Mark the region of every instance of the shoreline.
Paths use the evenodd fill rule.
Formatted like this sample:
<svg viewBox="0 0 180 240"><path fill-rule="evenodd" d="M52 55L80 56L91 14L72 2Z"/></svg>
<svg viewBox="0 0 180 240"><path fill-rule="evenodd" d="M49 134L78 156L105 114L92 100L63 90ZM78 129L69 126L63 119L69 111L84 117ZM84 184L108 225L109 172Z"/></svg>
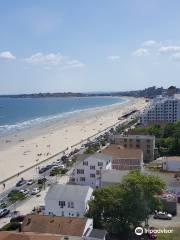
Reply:
<svg viewBox="0 0 180 240"><path fill-rule="evenodd" d="M18 134L14 137L10 143L0 143L0 148L1 152L0 157L0 182L7 178L17 174L32 166L41 162L61 151L83 141L91 136L99 133L105 129L109 127L118 123L118 117L122 116L123 112L124 112L136 107L138 110L142 110L146 104L144 99L138 98L125 98L130 101L111 105L104 107L100 107L100 109L92 109L78 114L65 120L56 122L40 129L35 129L29 133L29 131L27 131L22 134ZM31 174L29 178L32 178ZM41 156L37 155L41 154Z"/></svg>
<svg viewBox="0 0 180 240"><path fill-rule="evenodd" d="M8 138L8 136L12 137L12 136L24 131L35 128L38 128L41 124L45 126L51 124L58 122L62 120L62 121L72 116L72 117L84 112L93 110L97 110L125 103L129 101L126 97L113 97L107 96L109 97L103 96L99 98L103 98L108 99L106 98L122 100L122 103L121 101L117 101L116 103L106 105L89 107L80 109L73 110L62 112L55 114L44 116L36 117L32 119L22 121L14 123L15 124L8 124L0 125L0 128L3 129L3 128L7 130L6 131L5 133L1 132L4 130L1 130L0 135L0 140L4 138ZM73 97L68 97L71 98L75 98ZM85 98L89 98L87 97L82 97ZM9 130L7 129L8 127L9 129Z"/></svg>
<svg viewBox="0 0 180 240"><path fill-rule="evenodd" d="M59 127L60 124L64 127L69 119L69 118L73 120L80 117L78 115L82 115L97 111L107 110L117 106L123 105L129 102L131 98L132 97L112 97L115 98L119 98L124 100L122 102L118 102L113 104L87 108L83 109L79 109L71 112L65 112L55 116L50 116L44 121L38 123L34 125L20 129L15 132L13 132L3 136L0 135L0 151L8 148L16 143L18 143L17 138L26 140L29 139L33 138L45 133L48 129L53 128ZM2 144L6 142L7 140L8 144ZM60 116L60 115L64 115L65 116ZM35 120L37 119L33 119L33 121Z"/></svg>

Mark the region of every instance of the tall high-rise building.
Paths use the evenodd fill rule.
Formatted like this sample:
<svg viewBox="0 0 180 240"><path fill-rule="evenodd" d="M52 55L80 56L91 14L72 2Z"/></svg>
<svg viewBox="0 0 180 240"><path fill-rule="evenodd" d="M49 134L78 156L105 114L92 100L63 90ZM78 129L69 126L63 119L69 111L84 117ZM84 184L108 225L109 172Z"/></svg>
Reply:
<svg viewBox="0 0 180 240"><path fill-rule="evenodd" d="M152 101L148 107L142 112L140 119L141 124L145 126L146 126L153 123L161 124L164 123L174 123L179 120L180 120L180 95L176 94L174 94L172 93L176 90L173 88L169 88L168 91L168 96L166 97L158 97L152 100Z"/></svg>

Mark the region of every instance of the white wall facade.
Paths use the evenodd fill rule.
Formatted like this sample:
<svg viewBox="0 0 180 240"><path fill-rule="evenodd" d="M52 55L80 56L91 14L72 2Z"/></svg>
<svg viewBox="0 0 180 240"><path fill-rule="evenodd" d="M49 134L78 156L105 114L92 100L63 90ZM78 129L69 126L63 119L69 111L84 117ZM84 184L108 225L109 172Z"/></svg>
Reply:
<svg viewBox="0 0 180 240"><path fill-rule="evenodd" d="M162 167L164 171L166 171L179 172L180 170L180 159L179 161L177 160L178 161L172 160L164 160L162 164Z"/></svg>
<svg viewBox="0 0 180 240"><path fill-rule="evenodd" d="M79 163L75 166L74 172L71 177L71 180L75 183L79 185L85 185L90 186L93 188L99 187L100 183L101 172L104 170L107 170L112 168L112 164L111 166L112 161L112 157L108 156L108 159L103 159L105 160L99 159L99 160L93 157L90 157Z"/></svg>
<svg viewBox="0 0 180 240"><path fill-rule="evenodd" d="M85 199L78 200L74 200L77 198L75 197L71 199L66 199L66 198L62 196L61 199L53 199L55 200L45 198L45 215L68 216L67 217L71 216L72 217L83 217L89 207L88 206L88 202L91 198L92 197L93 189L91 188L89 188L88 192ZM65 205L62 204L63 201ZM77 193L78 195L78 192Z"/></svg>

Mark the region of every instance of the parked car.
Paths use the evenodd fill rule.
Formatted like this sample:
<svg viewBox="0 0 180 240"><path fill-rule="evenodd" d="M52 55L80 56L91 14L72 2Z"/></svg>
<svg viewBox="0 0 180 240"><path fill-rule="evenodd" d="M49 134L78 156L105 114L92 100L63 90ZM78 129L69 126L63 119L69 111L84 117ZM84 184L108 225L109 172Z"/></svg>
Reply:
<svg viewBox="0 0 180 240"><path fill-rule="evenodd" d="M61 159L57 159L56 162L56 163L60 164L58 163L62 163L62 160Z"/></svg>
<svg viewBox="0 0 180 240"><path fill-rule="evenodd" d="M62 164L58 166L60 167L58 168L64 169L65 167L66 166Z"/></svg>
<svg viewBox="0 0 180 240"><path fill-rule="evenodd" d="M20 178L22 179L16 183L16 187L22 186L26 184L27 182L24 178Z"/></svg>
<svg viewBox="0 0 180 240"><path fill-rule="evenodd" d="M31 185L35 182L33 181L35 180L31 179L27 181L27 185Z"/></svg>
<svg viewBox="0 0 180 240"><path fill-rule="evenodd" d="M39 170L39 174L41 174L47 171L47 168L45 167L43 167Z"/></svg>
<svg viewBox="0 0 180 240"><path fill-rule="evenodd" d="M57 167L59 166L57 162L53 162L52 167L52 168Z"/></svg>
<svg viewBox="0 0 180 240"><path fill-rule="evenodd" d="M2 201L1 203L0 201L0 209L8 207L7 206L7 204L6 203Z"/></svg>
<svg viewBox="0 0 180 240"><path fill-rule="evenodd" d="M45 170L50 170L53 166L51 163L49 166L48 164L45 168L47 169Z"/></svg>
<svg viewBox="0 0 180 240"><path fill-rule="evenodd" d="M38 184L42 184L46 182L47 180L44 176L43 178L39 178L38 180Z"/></svg>
<svg viewBox="0 0 180 240"><path fill-rule="evenodd" d="M41 190L38 188L33 188L32 192L30 193L33 195L34 195L38 194Z"/></svg>
<svg viewBox="0 0 180 240"><path fill-rule="evenodd" d="M5 208L4 209L0 209L0 218L4 217L10 213L10 210L9 210Z"/></svg>
<svg viewBox="0 0 180 240"><path fill-rule="evenodd" d="M69 158L65 155L61 157L61 161L63 162L67 162L65 161Z"/></svg>
<svg viewBox="0 0 180 240"><path fill-rule="evenodd" d="M25 195L29 194L30 191L27 189L21 189L19 192L23 193Z"/></svg>
<svg viewBox="0 0 180 240"><path fill-rule="evenodd" d="M20 215L15 217L14 217L10 219L10 222L23 222L25 217L25 215Z"/></svg>
<svg viewBox="0 0 180 240"><path fill-rule="evenodd" d="M168 213L164 212L156 212L153 217L154 217L154 219L170 220L172 219L172 215Z"/></svg>

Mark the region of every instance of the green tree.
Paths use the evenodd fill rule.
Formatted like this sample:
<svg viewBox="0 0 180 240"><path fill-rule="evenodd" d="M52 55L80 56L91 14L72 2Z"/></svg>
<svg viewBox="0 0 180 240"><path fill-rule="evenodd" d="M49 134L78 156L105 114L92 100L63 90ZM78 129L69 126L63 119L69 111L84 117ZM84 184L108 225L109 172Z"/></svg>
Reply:
<svg viewBox="0 0 180 240"><path fill-rule="evenodd" d="M160 203L155 195L162 191L165 186L163 182L157 177L144 175L139 172L132 172L126 176L121 184L116 186L110 186L101 188L94 191L94 199L90 203L90 208L88 214L89 217L93 217L95 227L101 228L105 228L108 232L112 233L117 234L124 232L128 233L137 226L143 222L147 222L148 216L156 209L160 207Z"/></svg>

